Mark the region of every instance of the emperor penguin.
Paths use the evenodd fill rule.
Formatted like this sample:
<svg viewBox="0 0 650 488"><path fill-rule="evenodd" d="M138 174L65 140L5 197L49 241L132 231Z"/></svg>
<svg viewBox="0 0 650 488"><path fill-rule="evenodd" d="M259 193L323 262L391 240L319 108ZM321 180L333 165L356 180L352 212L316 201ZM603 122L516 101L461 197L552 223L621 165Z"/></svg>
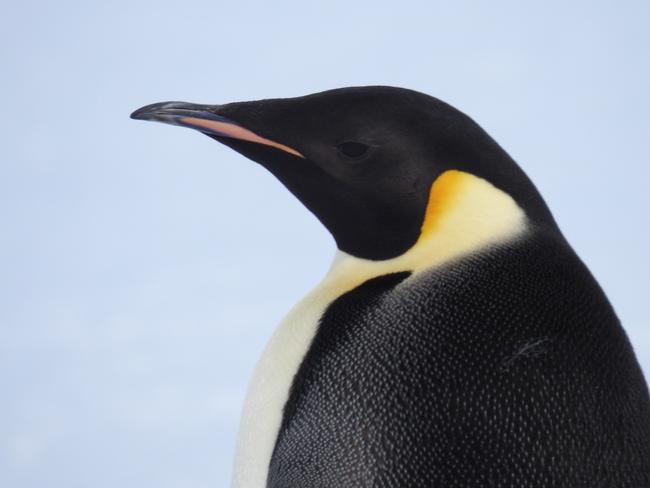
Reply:
<svg viewBox="0 0 650 488"><path fill-rule="evenodd" d="M338 248L333 264L321 283L293 308L274 333L254 373L243 411L232 485L236 488L459 487L650 488L650 402L647 385L627 336L603 291L563 236L540 193L512 158L471 118L436 98L408 89L374 86L336 89L301 97L212 105L175 102L156 103L135 111L131 117L194 128L264 166L318 218L332 235Z"/></svg>

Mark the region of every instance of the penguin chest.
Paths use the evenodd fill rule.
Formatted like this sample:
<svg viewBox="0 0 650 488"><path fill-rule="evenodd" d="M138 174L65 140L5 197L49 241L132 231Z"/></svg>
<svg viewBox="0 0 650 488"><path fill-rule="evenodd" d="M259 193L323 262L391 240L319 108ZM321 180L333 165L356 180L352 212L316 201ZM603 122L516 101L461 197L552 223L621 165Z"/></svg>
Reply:
<svg viewBox="0 0 650 488"><path fill-rule="evenodd" d="M282 421L285 406L288 400L294 379L317 331L319 322L326 309L342 292L342 285L339 280L326 280L294 307L276 329L256 367L249 388L242 415L233 476L233 488L261 488L266 486L270 462Z"/></svg>
<svg viewBox="0 0 650 488"><path fill-rule="evenodd" d="M419 361L431 356L428 343L419 340L424 310L420 309L418 297L412 294L414 279L408 279L410 272L401 272L372 279L352 291L341 296L325 310L309 349L295 375L290 393L287 399L268 471L267 487L371 486L378 469L389 473L400 465L397 456L422 456L414 437L411 452L405 439L411 426L423 428L417 417L431 414L430 404L422 394L431 371L424 369L418 378ZM419 412L414 402L419 399L424 410ZM400 415L413 417L411 423Z"/></svg>

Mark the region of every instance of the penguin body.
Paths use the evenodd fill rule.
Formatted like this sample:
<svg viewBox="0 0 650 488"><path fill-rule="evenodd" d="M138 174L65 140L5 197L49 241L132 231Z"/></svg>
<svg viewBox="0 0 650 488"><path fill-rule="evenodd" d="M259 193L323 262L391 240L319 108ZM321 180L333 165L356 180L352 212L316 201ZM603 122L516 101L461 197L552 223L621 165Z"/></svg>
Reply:
<svg viewBox="0 0 650 488"><path fill-rule="evenodd" d="M534 233L424 272L412 280L407 272L379 276L342 295L328 307L292 385L270 464L268 486L274 487L324 486L541 487L627 487L650 486L647 392L629 344L602 292L564 243L547 235Z"/></svg>
<svg viewBox="0 0 650 488"><path fill-rule="evenodd" d="M233 484L237 488L394 487L416 486L449 487L650 487L650 402L645 381L622 327L603 292L561 234L541 196L512 159L471 119L440 101L414 91L385 87L365 87L330 91L301 98L209 106L171 102L144 107L132 116L196 128L265 166L317 216L334 236L339 252L325 280L292 310L273 336L256 369L244 410Z"/></svg>
<svg viewBox="0 0 650 488"><path fill-rule="evenodd" d="M276 331L256 368L244 409L235 470L235 486L263 486L268 474L269 464L275 448L281 426L286 417L283 411L290 397L290 389L296 384L294 379L314 343L315 336L323 326L323 319L335 302L365 283L386 276L396 276L406 272L414 278L419 274L453 261L464 255L505 240L510 240L526 232L526 216L511 198L484 181L465 173L450 171L437 179L430 193L424 228L428 228L413 248L396 258L381 261L363 260L339 251L325 279L292 310ZM411 287L412 279L401 285L405 289Z"/></svg>

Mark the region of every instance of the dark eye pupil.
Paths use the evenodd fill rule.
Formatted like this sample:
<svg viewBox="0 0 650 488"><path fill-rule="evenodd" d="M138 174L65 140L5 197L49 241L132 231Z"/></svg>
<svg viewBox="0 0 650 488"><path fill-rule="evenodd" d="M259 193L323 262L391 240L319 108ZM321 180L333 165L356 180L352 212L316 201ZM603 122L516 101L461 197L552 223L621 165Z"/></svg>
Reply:
<svg viewBox="0 0 650 488"><path fill-rule="evenodd" d="M348 157L355 158L362 156L369 148L364 144L356 142L345 142L338 145L338 148L341 153Z"/></svg>

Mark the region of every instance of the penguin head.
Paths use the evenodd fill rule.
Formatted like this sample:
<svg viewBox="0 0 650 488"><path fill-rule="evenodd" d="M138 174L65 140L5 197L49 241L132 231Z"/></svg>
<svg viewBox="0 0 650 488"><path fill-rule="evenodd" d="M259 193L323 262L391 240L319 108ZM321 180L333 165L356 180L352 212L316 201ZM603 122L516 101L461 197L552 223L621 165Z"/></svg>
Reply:
<svg viewBox="0 0 650 488"><path fill-rule="evenodd" d="M153 120L196 129L262 165L277 177L331 232L340 250L362 259L385 260L400 256L413 247L421 236L435 181L451 171L472 175L485 180L513 198L531 220L554 225L552 218L536 189L512 159L469 117L438 99L407 89L377 86L345 88L294 98L265 100L217 105L204 105L179 102L164 102L142 107L130 116L135 119Z"/></svg>

